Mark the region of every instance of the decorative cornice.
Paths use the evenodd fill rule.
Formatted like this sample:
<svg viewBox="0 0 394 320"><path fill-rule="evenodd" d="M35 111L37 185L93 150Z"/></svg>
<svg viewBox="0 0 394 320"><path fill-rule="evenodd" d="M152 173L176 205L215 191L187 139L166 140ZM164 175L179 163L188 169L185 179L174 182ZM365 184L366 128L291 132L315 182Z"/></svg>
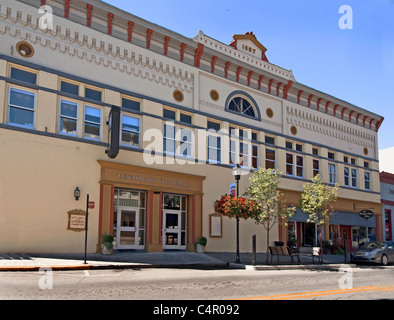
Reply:
<svg viewBox="0 0 394 320"><path fill-rule="evenodd" d="M125 40L133 42L133 33L138 33L139 37L146 37L146 48L153 50L158 54L162 54L171 48L173 52L179 52L179 61L201 69L200 61L203 59L211 62L215 55L215 64L209 66L211 73L220 72L213 66L225 64L225 78L228 78L228 70L231 63L236 71L241 66L249 76L251 70L256 78L248 77L248 85L251 89L268 91L272 96L280 96L280 89L283 88L283 99L289 99L289 92L297 95L297 103L301 105L301 97L302 93L309 96L308 105L310 109L312 98L316 96L319 110L322 101L326 99L326 106L323 112L330 115L329 110L330 102L335 105L332 116L336 117L339 106L342 111L342 120L345 111L355 110L363 116L362 126L377 132L384 118L325 94L296 82L291 70L287 70L239 51L207 36L201 31L193 40L144 20L101 1L95 0L72 0L64 0L64 6L57 7L58 11L64 9L64 17L69 18L70 2L74 10L81 10L80 18L86 17L86 25L91 26L92 17L98 16L101 20L107 15L108 35L113 37L112 28L113 23L120 27L124 25ZM16 11L11 9L11 21L15 22L22 16L21 23L25 27L30 22L33 30L37 29L36 21L21 11L19 18ZM156 35L155 40L162 41L163 51L160 52L150 46L152 32ZM190 64L188 60L184 60L186 45L190 52L194 52L194 63ZM35 0L18 0L14 2L28 3L32 6L37 6ZM278 86L276 92L272 92L272 86L275 80L282 85ZM2 3L0 15L8 15L7 10ZM63 34L70 31L57 25ZM70 38L75 37L75 32L70 32ZM168 44L167 36L171 38L172 43ZM292 85L282 87L285 83L289 84L292 80ZM264 87L262 78L267 78ZM93 41L88 36L86 41ZM120 38L118 30L116 39ZM218 77L224 74L216 73ZM364 120L370 118L369 123ZM107 47L106 42L102 46Z"/></svg>

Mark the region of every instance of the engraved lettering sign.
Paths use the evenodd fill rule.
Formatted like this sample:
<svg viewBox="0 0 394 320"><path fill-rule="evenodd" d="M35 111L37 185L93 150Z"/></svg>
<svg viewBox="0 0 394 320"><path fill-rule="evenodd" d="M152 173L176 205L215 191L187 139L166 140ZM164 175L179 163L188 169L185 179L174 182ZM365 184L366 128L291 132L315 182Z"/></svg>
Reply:
<svg viewBox="0 0 394 320"><path fill-rule="evenodd" d="M86 212L85 212L81 210L74 210L68 212L68 223L67 230L76 231L83 231L85 230L86 216Z"/></svg>

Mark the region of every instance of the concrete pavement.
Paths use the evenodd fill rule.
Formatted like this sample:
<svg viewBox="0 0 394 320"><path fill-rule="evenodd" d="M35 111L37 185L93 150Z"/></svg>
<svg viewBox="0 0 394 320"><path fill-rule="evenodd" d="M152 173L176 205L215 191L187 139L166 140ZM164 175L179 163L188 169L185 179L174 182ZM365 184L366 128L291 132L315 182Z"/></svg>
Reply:
<svg viewBox="0 0 394 320"><path fill-rule="evenodd" d="M41 268L50 268L53 270L76 270L128 268L233 268L263 270L310 269L338 269L341 265L345 263L343 255L324 255L324 265L312 264L312 257L301 257L301 264L292 264L289 257L280 257L278 264L275 258L272 265L266 265L266 257L265 253L257 253L256 258L256 265L252 266L252 253L240 253L241 264L235 264L235 253L229 252L209 252L205 254L201 254L185 251L170 251L159 253L147 253L143 251L115 251L113 255L92 254L88 254L86 264L84 262L84 253L66 254L0 254L0 271L37 271Z"/></svg>

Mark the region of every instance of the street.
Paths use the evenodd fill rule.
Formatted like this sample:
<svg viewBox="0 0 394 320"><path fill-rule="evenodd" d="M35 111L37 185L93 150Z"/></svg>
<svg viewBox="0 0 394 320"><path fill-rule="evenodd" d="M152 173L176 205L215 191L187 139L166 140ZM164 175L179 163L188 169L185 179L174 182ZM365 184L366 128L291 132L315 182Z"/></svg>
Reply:
<svg viewBox="0 0 394 320"><path fill-rule="evenodd" d="M369 300L394 299L394 267L365 266L353 268L344 265L340 271L308 271L304 270L268 271L228 269L224 270L170 269L144 269L134 270L130 269L120 270L60 271L54 272L45 269L40 272L0 272L0 299L12 300L16 299L39 300L85 300L90 299L129 300L269 300L273 299L288 300Z"/></svg>

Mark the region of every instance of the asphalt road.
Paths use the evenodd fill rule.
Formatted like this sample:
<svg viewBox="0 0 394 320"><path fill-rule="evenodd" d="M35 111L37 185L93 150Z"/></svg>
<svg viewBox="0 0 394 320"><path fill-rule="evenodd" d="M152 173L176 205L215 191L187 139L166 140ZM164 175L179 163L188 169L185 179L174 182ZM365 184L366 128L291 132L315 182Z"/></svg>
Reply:
<svg viewBox="0 0 394 320"><path fill-rule="evenodd" d="M52 272L48 269L41 272L0 272L0 299L5 300L23 299L32 300L99 300L103 299L116 300L222 300L226 299L259 300L281 299L286 300L365 300L394 299L394 265L385 268L377 267L368 267L345 269L339 271L305 271L301 270L283 271L226 270L165 269L118 270L64 271Z"/></svg>

